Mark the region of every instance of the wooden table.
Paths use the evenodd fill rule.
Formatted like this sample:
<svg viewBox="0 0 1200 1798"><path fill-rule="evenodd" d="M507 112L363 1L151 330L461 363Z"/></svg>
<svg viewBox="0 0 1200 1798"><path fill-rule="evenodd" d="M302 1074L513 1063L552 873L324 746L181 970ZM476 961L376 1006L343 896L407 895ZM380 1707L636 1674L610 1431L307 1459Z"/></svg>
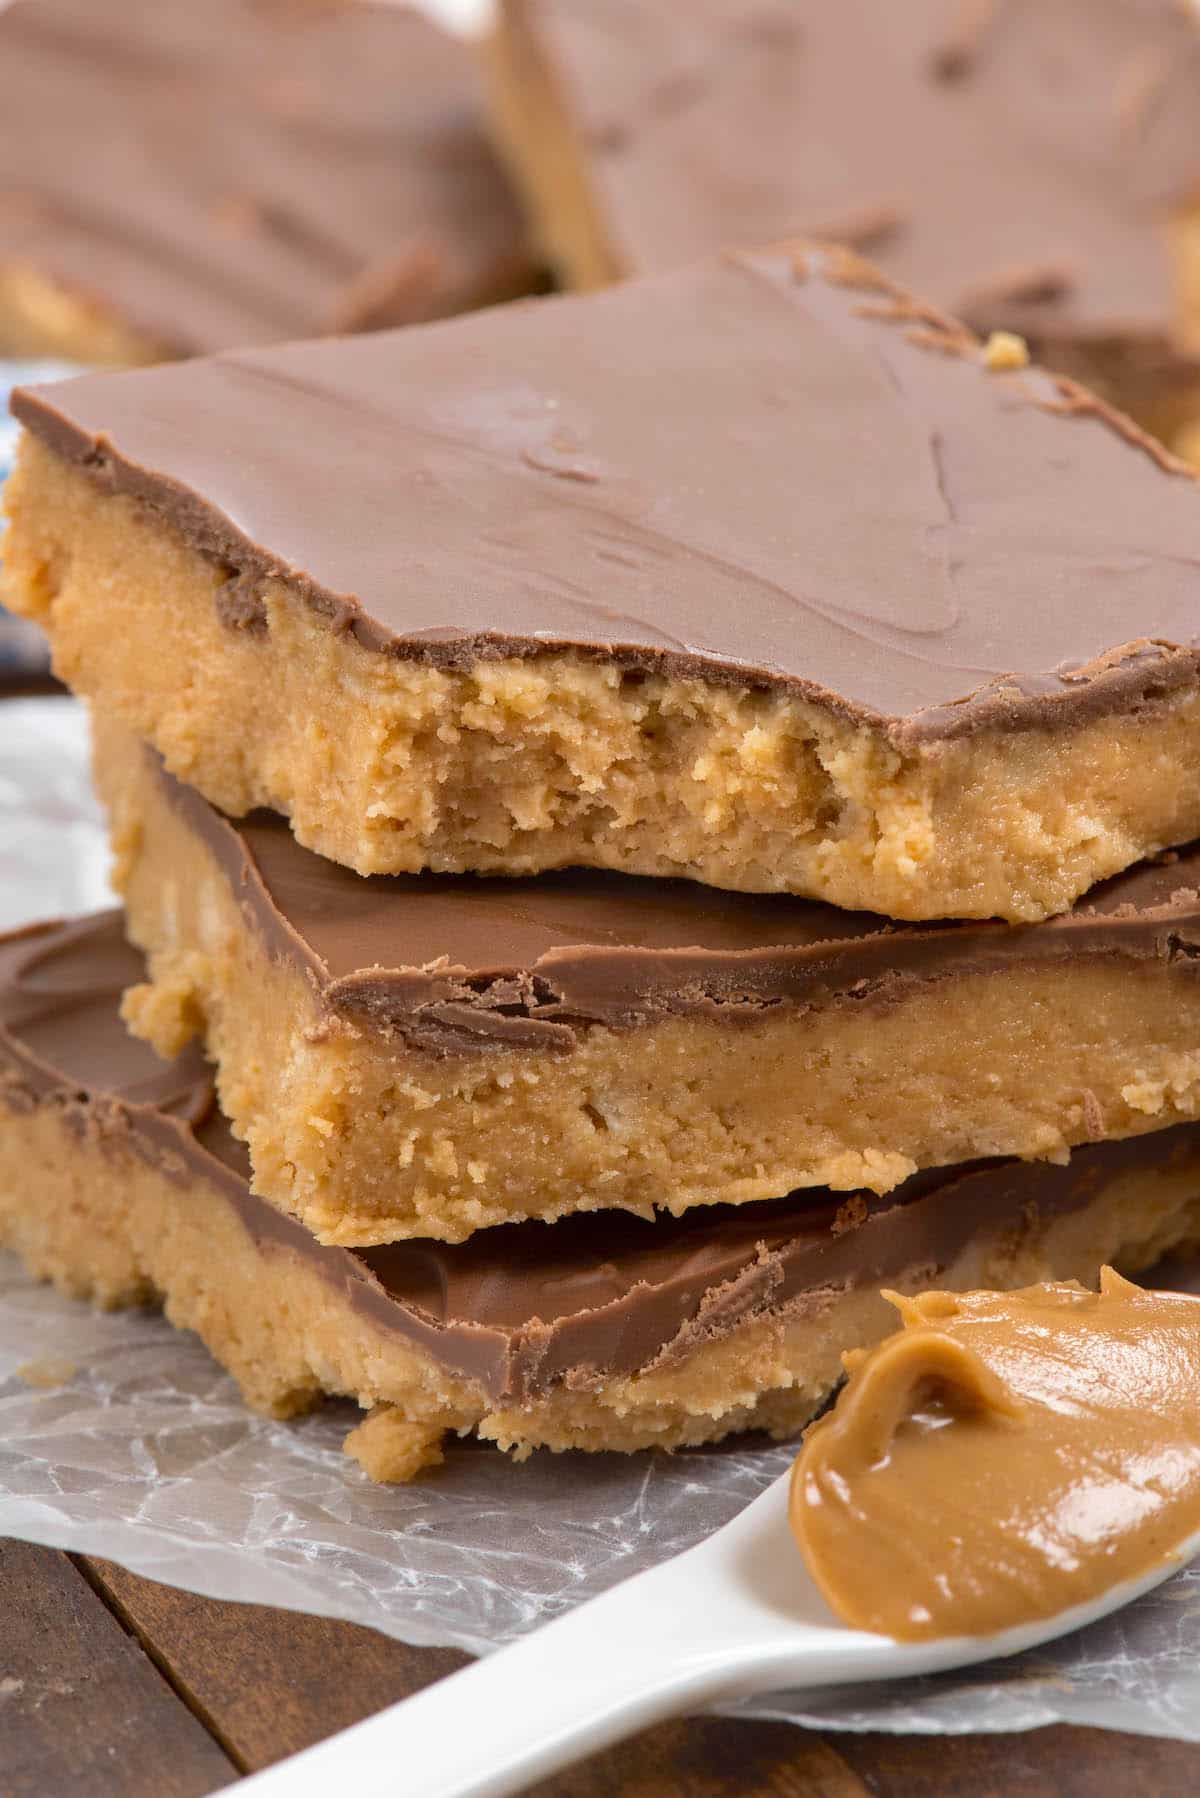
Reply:
<svg viewBox="0 0 1200 1798"><path fill-rule="evenodd" d="M264 1608L212 1601L146 1581L104 1561L0 1541L0 1793L3 1798L200 1798L449 1673L465 1659L455 1651L410 1649L368 1630ZM772 1794L795 1798L1037 1798L1181 1798L1200 1790L1200 1748L1146 1738L1058 1727L1012 1736L912 1738L811 1733L786 1725L698 1719L660 1726L536 1789L540 1798L708 1798L714 1794ZM421 1798L398 1768L396 1798Z"/></svg>

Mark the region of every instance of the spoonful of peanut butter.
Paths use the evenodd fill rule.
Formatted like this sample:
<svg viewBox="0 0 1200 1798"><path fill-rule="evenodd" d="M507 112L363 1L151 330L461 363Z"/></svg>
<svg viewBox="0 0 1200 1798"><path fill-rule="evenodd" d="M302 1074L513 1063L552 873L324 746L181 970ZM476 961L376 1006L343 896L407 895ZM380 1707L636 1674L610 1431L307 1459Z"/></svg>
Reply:
<svg viewBox="0 0 1200 1798"><path fill-rule="evenodd" d="M834 1612L852 1626L903 1640L986 1634L1055 1615L1162 1564L1200 1525L1200 1298L1141 1289L1105 1267L1097 1294L1071 1281L1012 1292L928 1292L912 1298L885 1293L901 1314L901 1329L876 1347L845 1356L849 1378L833 1410L810 1430L791 1477L790 1520L811 1575Z"/></svg>

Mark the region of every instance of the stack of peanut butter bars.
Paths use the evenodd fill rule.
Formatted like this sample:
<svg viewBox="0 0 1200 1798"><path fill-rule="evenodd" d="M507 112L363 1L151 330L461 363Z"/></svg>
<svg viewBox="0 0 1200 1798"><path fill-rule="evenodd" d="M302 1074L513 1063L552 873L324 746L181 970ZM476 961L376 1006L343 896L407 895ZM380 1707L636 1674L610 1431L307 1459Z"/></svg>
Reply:
<svg viewBox="0 0 1200 1798"><path fill-rule="evenodd" d="M1200 1237L1200 849L1200 490L1187 467L1088 392L1029 363L1014 337L977 338L843 250L796 243L401 331L237 352L21 391L21 464L7 491L6 602L47 629L59 675L92 704L97 782L110 815L123 914L25 931L0 947L0 1228L35 1272L109 1304L156 1296L234 1372L252 1403L283 1414L343 1393L368 1413L348 1445L374 1476L404 1479L438 1458L445 1434L474 1432L511 1451L664 1447L802 1427L840 1379L842 1354L890 1328L880 1288L1000 1287L1142 1267Z"/></svg>

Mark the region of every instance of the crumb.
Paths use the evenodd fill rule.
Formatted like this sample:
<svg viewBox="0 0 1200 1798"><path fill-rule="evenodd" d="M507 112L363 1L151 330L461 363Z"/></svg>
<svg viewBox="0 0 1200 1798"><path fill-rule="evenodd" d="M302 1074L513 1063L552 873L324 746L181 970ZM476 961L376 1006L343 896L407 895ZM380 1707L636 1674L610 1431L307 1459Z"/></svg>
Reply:
<svg viewBox="0 0 1200 1798"><path fill-rule="evenodd" d="M855 1193L838 1208L832 1226L832 1231L835 1237L859 1228L865 1221L868 1215L868 1207L865 1197L860 1193Z"/></svg>
<svg viewBox="0 0 1200 1798"><path fill-rule="evenodd" d="M370 1479L381 1482L405 1483L421 1472L442 1462L443 1428L408 1422L395 1407L381 1405L374 1408L363 1422L346 1437L343 1445L345 1452L358 1461Z"/></svg>
<svg viewBox="0 0 1200 1798"><path fill-rule="evenodd" d="M983 349L983 363L992 372L1003 372L1023 368L1029 364L1029 353L1024 339L1013 333L1005 331L996 331L991 333Z"/></svg>
<svg viewBox="0 0 1200 1798"><path fill-rule="evenodd" d="M77 1371L76 1365L68 1360L52 1357L41 1357L21 1364L16 1370L16 1376L30 1387L42 1389L53 1389L69 1383Z"/></svg>
<svg viewBox="0 0 1200 1798"><path fill-rule="evenodd" d="M1089 1089L1083 1092L1083 1118L1089 1140L1102 1141L1106 1134L1104 1115L1095 1093Z"/></svg>

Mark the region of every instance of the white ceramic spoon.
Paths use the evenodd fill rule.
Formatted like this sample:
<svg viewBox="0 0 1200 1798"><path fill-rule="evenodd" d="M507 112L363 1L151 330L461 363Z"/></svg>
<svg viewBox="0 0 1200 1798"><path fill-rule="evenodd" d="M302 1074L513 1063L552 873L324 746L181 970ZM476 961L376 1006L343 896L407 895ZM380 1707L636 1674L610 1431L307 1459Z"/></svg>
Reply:
<svg viewBox="0 0 1200 1798"><path fill-rule="evenodd" d="M788 1476L782 1477L714 1536L410 1698L238 1785L239 1798L326 1798L343 1791L355 1798L500 1798L663 1717L756 1693L927 1674L1027 1650L1097 1620L1153 1588L1200 1551L1200 1535L1182 1544L1170 1560L1139 1579L1118 1584L1092 1602L996 1635L904 1644L839 1624L814 1587L787 1523Z"/></svg>

